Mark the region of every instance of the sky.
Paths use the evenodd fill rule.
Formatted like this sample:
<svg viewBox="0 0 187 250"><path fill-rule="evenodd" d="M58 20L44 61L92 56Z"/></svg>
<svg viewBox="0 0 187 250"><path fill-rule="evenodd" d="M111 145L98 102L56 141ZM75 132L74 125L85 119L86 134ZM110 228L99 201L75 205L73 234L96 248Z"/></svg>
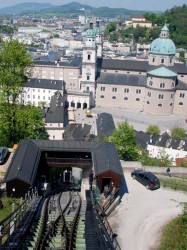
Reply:
<svg viewBox="0 0 187 250"><path fill-rule="evenodd" d="M14 5L20 3L29 2L50 3L57 5L61 5L73 2L77 2L95 7L99 7L104 6L115 8L122 8L134 10L143 10L150 11L148 10L157 11L164 11L173 7L174 6L180 6L184 4L186 4L187 6L187 0L95 0L91 1L87 0L52 0L54 1L46 0L5 0L7 1L0 0L0 8L2 8Z"/></svg>

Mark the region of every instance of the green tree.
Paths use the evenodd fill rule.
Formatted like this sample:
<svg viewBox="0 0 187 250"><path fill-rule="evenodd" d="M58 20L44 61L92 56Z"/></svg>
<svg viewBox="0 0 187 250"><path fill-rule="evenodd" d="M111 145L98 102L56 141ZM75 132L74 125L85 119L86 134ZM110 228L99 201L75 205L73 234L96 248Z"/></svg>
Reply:
<svg viewBox="0 0 187 250"><path fill-rule="evenodd" d="M185 140L186 138L186 130L183 128L176 126L172 128L171 131L171 137L176 138L180 138L178 139Z"/></svg>
<svg viewBox="0 0 187 250"><path fill-rule="evenodd" d="M106 26L106 30L105 28L106 32L108 32L110 33L116 31L117 25L117 23L115 22L111 22Z"/></svg>
<svg viewBox="0 0 187 250"><path fill-rule="evenodd" d="M135 134L133 126L129 125L128 121L126 120L125 122L119 123L117 127L113 132L111 136L107 137L106 136L106 141L115 143L118 153L119 157L125 160L130 161L135 161L138 159L139 155L139 150L138 146L136 146L135 138Z"/></svg>
<svg viewBox="0 0 187 250"><path fill-rule="evenodd" d="M17 126L16 129L19 140L20 139L24 138L25 139L48 139L49 136L45 130L44 124L43 121L42 110L40 107L36 107L31 105L25 105L27 106L22 105L18 105L17 110L16 118L17 122Z"/></svg>
<svg viewBox="0 0 187 250"><path fill-rule="evenodd" d="M160 129L158 125L149 125L146 130L146 132L153 134L155 134L159 135L160 133Z"/></svg>
<svg viewBox="0 0 187 250"><path fill-rule="evenodd" d="M23 85L26 80L28 75L31 73L29 69L32 65L32 60L30 56L27 52L27 48L24 44L20 43L16 40L12 40L9 42L4 42L2 49L0 52L0 143L7 146L11 146L16 143L18 143L20 139L28 138L38 138L35 133L38 128L39 136L44 128L39 126L40 122L40 118L42 122L42 117L41 114L39 120L36 110L32 112L32 108L25 106L19 104L21 94L23 89ZM27 117L27 128L24 128L23 124L25 119ZM29 133L34 133L31 135L28 136Z"/></svg>

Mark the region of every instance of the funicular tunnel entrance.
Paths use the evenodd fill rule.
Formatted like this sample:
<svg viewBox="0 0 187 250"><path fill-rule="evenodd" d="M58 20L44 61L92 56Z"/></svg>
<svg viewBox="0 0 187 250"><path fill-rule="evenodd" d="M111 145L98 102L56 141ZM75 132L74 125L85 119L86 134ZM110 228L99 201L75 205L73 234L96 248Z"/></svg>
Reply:
<svg viewBox="0 0 187 250"><path fill-rule="evenodd" d="M49 191L64 183L69 184L75 185L80 184L83 177L88 175L92 166L92 158L90 152L77 152L55 151L44 151L41 155L38 172L38 176L37 180L38 180L37 186L40 194L45 193L43 192Z"/></svg>

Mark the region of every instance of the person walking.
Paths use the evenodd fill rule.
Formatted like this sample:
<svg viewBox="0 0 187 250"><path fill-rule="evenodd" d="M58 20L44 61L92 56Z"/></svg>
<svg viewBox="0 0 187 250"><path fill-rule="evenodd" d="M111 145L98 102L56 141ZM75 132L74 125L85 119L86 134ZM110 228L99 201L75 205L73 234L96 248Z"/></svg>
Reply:
<svg viewBox="0 0 187 250"><path fill-rule="evenodd" d="M167 174L170 178L171 176L171 171L169 166L166 171Z"/></svg>

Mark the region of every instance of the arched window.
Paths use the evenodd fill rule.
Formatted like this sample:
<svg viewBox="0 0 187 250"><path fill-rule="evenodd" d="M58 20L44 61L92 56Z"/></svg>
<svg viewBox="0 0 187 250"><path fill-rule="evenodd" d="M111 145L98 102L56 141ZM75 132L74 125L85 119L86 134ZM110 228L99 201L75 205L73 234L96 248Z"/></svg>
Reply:
<svg viewBox="0 0 187 250"><path fill-rule="evenodd" d="M136 101L140 101L140 99L138 98L136 98Z"/></svg>
<svg viewBox="0 0 187 250"><path fill-rule="evenodd" d="M113 96L112 99L116 99L116 96Z"/></svg>
<svg viewBox="0 0 187 250"><path fill-rule="evenodd" d="M124 100L128 100L127 96L126 98L125 96Z"/></svg>
<svg viewBox="0 0 187 250"><path fill-rule="evenodd" d="M104 98L103 94L102 96L101 94L100 98Z"/></svg>
<svg viewBox="0 0 187 250"><path fill-rule="evenodd" d="M179 105L183 105L182 101L181 103L180 101Z"/></svg>
<svg viewBox="0 0 187 250"><path fill-rule="evenodd" d="M88 58L89 61L91 59L91 55L89 53Z"/></svg>

